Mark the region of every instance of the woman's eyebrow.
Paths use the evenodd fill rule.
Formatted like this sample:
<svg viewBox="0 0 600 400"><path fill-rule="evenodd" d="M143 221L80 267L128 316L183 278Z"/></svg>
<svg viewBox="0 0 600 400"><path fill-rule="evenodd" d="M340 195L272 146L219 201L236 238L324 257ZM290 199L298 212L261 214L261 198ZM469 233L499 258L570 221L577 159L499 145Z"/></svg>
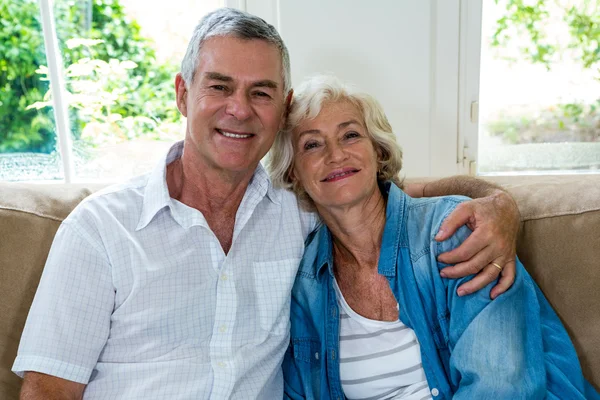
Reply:
<svg viewBox="0 0 600 400"><path fill-rule="evenodd" d="M345 128L352 124L360 125L358 121L354 120L348 120L350 121L343 122L338 125L338 130L344 129Z"/></svg>
<svg viewBox="0 0 600 400"><path fill-rule="evenodd" d="M322 132L318 129L308 129L310 130L306 130L299 133L298 138L299 140L303 135L310 134L319 134Z"/></svg>

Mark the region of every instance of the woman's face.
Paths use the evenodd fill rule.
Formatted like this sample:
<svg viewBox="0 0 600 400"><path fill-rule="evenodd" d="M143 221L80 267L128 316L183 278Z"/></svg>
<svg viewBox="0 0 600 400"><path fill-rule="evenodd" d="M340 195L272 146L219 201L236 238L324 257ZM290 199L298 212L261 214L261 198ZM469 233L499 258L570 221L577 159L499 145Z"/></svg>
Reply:
<svg viewBox="0 0 600 400"><path fill-rule="evenodd" d="M294 157L293 176L303 187L318 207L341 207L359 204L367 199L377 190L377 155L364 123L364 119L359 109L347 101L325 103L316 119L303 121L293 132Z"/></svg>

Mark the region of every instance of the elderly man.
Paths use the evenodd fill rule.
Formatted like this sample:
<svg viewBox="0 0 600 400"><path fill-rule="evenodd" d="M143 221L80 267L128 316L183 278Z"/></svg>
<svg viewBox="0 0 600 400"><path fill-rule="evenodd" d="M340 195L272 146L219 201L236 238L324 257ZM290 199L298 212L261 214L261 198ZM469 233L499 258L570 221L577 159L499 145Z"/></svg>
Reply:
<svg viewBox="0 0 600 400"><path fill-rule="evenodd" d="M188 121L185 141L175 144L151 173L112 187L85 199L59 227L27 322L13 370L24 377L22 399L62 398L117 399L281 398L283 383L280 365L289 340L289 294L303 250L304 237L314 228L315 217L300 210L293 194L273 188L260 162L284 124L286 109L292 99L289 59L286 47L275 29L260 19L235 10L222 9L206 16L197 26L175 81L178 108ZM514 277L514 243L518 217L511 197L481 182L455 178L423 186L408 186L409 193L423 195L456 193L485 198L470 202L448 220L439 239L447 237L468 219L476 232L463 247L443 256L445 262L465 261L443 272L452 278L483 269L463 290L470 293L497 278L500 270L491 262L505 268L493 296L509 288Z"/></svg>

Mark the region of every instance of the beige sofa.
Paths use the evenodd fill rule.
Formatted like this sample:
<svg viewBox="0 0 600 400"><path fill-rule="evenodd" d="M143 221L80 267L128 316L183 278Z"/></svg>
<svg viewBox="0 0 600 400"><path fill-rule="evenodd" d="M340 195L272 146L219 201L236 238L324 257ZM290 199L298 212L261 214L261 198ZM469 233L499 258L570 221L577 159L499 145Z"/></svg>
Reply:
<svg viewBox="0 0 600 400"><path fill-rule="evenodd" d="M584 375L600 390L600 174L550 177L508 177L491 179L507 188L518 202L522 218L522 225L519 237L518 254L564 322L579 354ZM22 381L9 371L16 354L21 333L54 235L60 223L79 202L97 188L68 185L33 185L0 183L0 316L0 399L16 399Z"/></svg>

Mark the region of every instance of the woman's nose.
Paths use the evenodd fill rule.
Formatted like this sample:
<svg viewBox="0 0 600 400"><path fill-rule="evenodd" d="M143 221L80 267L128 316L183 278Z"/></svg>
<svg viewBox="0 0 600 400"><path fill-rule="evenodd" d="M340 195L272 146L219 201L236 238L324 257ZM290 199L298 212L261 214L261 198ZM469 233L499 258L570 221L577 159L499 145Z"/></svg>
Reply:
<svg viewBox="0 0 600 400"><path fill-rule="evenodd" d="M327 162L332 163L338 163L345 160L347 157L347 155L343 147L338 143L332 143L334 144L329 144L327 147L328 152L327 153Z"/></svg>

